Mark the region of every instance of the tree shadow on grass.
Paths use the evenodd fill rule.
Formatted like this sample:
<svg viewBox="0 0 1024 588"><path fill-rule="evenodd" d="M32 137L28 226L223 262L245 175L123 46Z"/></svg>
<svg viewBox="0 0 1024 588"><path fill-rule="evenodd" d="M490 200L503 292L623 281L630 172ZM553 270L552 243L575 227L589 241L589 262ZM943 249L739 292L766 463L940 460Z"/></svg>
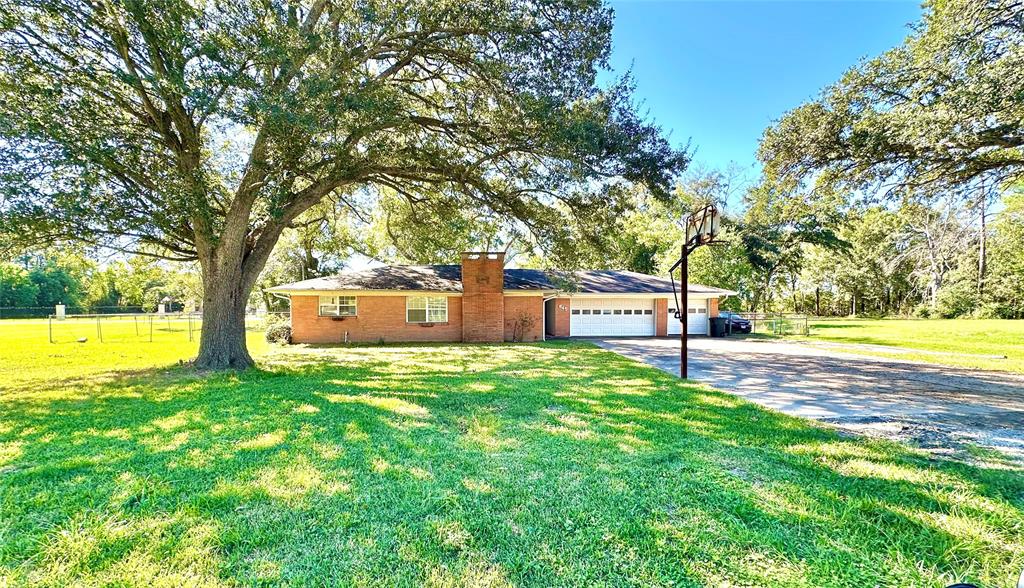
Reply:
<svg viewBox="0 0 1024 588"><path fill-rule="evenodd" d="M206 376L150 374L95 384L71 401L27 394L3 404L0 422L0 567L14 582L142 584L165 576L191 583L590 585L903 585L928 586L963 578L1003 586L1022 563L1024 482L1018 474L933 461L896 444L839 438L832 432L675 378L585 344L556 343L514 346L445 345L282 352L268 359L264 370Z"/></svg>

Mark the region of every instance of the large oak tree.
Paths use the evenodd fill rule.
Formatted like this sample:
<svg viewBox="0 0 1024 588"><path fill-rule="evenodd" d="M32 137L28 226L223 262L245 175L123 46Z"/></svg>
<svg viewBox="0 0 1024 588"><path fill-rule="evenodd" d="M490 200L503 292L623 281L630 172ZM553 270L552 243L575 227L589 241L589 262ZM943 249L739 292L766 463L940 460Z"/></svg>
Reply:
<svg viewBox="0 0 1024 588"><path fill-rule="evenodd" d="M820 97L789 112L764 134L759 153L768 174L781 181L812 182L820 189L846 188L876 190L895 195L924 195L971 189L982 180L1010 182L1024 180L1024 3L1020 0L926 0L924 18L902 45L850 69L839 81L824 90Z"/></svg>
<svg viewBox="0 0 1024 588"><path fill-rule="evenodd" d="M686 165L686 154L669 146L657 128L636 116L626 81L601 88L596 81L610 50L611 11L597 0L275 0L234 2L211 0L0 0L0 236L19 243L73 240L201 263L204 289L204 325L197 365L204 368L245 367L252 363L244 341L244 307L250 291L282 232L307 210L328 197L368 215L382 189L418 205L442 193L447 201L514 219L537 237L559 230L566 216L604 208L613 182L640 182L665 195L672 177Z"/></svg>

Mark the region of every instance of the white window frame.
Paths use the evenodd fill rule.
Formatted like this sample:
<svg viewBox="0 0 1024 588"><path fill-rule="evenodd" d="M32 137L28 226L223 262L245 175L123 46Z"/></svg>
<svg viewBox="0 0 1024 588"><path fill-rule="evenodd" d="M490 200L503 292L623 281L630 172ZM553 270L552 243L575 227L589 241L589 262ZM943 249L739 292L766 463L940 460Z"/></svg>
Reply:
<svg viewBox="0 0 1024 588"><path fill-rule="evenodd" d="M406 322L415 324L420 323L448 323L448 296L408 296L406 299ZM411 310L415 310L424 311L424 320L410 320L409 314ZM414 307L413 301L423 300L423 305ZM431 317L434 312L434 318ZM444 313L439 315L436 313Z"/></svg>
<svg viewBox="0 0 1024 588"><path fill-rule="evenodd" d="M318 296L318 315L322 317L348 317L357 316L357 296ZM328 309L326 313L324 309Z"/></svg>

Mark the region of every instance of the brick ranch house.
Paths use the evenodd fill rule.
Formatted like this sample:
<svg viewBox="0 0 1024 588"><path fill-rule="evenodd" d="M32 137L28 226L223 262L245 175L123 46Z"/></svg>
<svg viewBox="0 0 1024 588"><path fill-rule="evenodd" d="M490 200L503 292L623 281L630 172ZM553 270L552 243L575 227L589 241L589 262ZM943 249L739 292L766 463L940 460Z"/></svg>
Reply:
<svg viewBox="0 0 1024 588"><path fill-rule="evenodd" d="M271 287L270 292L290 297L292 337L294 343L387 342L427 341L458 342L538 341L550 337L596 336L666 336L680 333L681 323L673 317L675 304L669 279L634 272L605 270L566 272L504 268L504 253L464 253L460 265L387 266ZM718 315L718 299L735 292L693 284L689 285L688 333L707 334L709 318Z"/></svg>

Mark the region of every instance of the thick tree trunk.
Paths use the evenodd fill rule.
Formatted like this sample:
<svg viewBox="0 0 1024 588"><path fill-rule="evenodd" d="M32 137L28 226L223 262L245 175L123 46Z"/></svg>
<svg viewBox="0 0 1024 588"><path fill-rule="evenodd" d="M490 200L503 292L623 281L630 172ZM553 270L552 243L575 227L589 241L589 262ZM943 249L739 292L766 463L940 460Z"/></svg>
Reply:
<svg viewBox="0 0 1024 588"><path fill-rule="evenodd" d="M225 259L216 254L202 262L204 289L203 325L198 356L194 365L200 369L247 369L255 364L247 349L245 326L245 310L252 282L243 278L242 259Z"/></svg>
<svg viewBox="0 0 1024 588"><path fill-rule="evenodd" d="M255 365L247 349L245 335L245 297L235 287L233 292L217 289L204 297L203 322L199 353L195 363L198 369L245 369Z"/></svg>

